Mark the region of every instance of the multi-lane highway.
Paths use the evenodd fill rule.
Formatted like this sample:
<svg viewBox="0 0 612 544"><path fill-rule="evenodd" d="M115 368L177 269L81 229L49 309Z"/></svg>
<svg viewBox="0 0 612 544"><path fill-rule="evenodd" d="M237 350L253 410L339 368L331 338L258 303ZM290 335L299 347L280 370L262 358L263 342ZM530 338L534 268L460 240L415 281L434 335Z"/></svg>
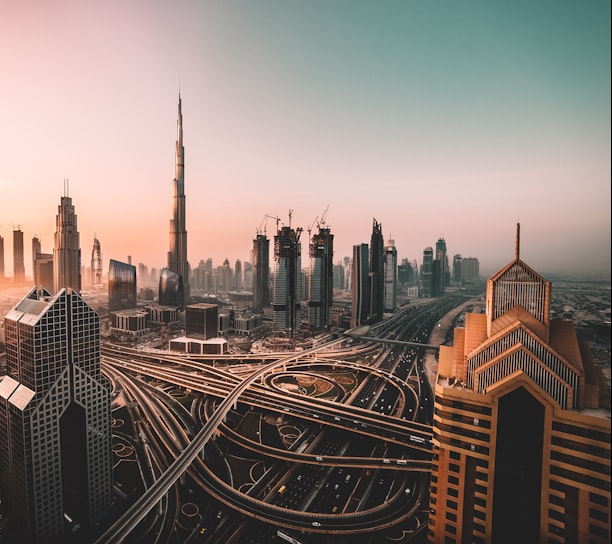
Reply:
<svg viewBox="0 0 612 544"><path fill-rule="evenodd" d="M207 526L206 542L241 542L241 529L252 519L306 534L319 532L328 534L371 533L415 518L418 522L410 525L421 530L431 458L431 395L420 366L423 350L437 348L426 344L430 329L446 311L464 299L403 310L376 329L380 342L363 335L333 338L303 352L220 358L181 356L166 352L147 352L108 345L103 348L103 369L118 387L129 389L147 423L138 435L147 442L147 458L156 460L148 466L148 489L96 542L121 542L152 512L149 531L161 542L176 520L180 502L177 480L186 473L211 496L228 508L216 522L217 527ZM240 433L240 421L246 409L300 423L299 437L286 447ZM231 470L219 447L206 446L214 436L228 453L236 449L266 460L267 471L246 492L233 486ZM133 386L139 379L171 384L189 392L195 400L189 418L177 408L170 409L151 388ZM324 396L297 385L297 383L315 384L332 392ZM228 535L228 524L220 523L233 512L242 516ZM337 378L355 378L350 387Z"/></svg>

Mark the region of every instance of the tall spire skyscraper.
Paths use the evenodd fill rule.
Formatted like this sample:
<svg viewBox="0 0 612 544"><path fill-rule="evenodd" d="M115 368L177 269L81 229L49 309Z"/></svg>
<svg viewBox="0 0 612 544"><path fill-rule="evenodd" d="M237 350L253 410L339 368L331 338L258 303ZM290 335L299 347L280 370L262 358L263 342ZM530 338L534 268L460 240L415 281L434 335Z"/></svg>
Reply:
<svg viewBox="0 0 612 544"><path fill-rule="evenodd" d="M187 239L185 205L184 178L184 153L182 119L182 101L179 93L175 166L175 177L173 181L173 216L170 220L169 239L168 268L181 276L183 281L183 301L187 300L190 293L189 281L190 269L187 259Z"/></svg>
<svg viewBox="0 0 612 544"><path fill-rule="evenodd" d="M373 218L373 227L370 248L370 259L369 272L371 277L370 284L371 293L370 298L370 314L369 318L371 323L376 323L382 319L384 308L384 241L382 231L382 225Z"/></svg>
<svg viewBox="0 0 612 544"><path fill-rule="evenodd" d="M71 288L80 294L81 290L81 260L80 237L77 228L77 218L72 200L68 195L66 179L65 184L65 195L61 199L56 218L56 230L54 238L53 263L54 269L54 293L58 292L63 288Z"/></svg>

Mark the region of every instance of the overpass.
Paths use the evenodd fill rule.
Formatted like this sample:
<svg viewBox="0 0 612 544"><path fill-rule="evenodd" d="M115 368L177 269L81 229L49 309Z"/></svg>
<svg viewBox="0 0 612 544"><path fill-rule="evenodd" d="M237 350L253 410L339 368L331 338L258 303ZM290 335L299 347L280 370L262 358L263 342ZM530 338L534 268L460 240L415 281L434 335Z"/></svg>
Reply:
<svg viewBox="0 0 612 544"><path fill-rule="evenodd" d="M170 466L126 511L121 517L96 540L94 544L114 544L125 539L136 526L143 520L150 510L154 508L186 470L215 432L218 426L225 418L227 414L233 407L242 393L269 371L301 357L323 350L345 340L340 338L319 346L277 360L272 363L266 365L236 386L232 392L220 403L217 409L203 427Z"/></svg>

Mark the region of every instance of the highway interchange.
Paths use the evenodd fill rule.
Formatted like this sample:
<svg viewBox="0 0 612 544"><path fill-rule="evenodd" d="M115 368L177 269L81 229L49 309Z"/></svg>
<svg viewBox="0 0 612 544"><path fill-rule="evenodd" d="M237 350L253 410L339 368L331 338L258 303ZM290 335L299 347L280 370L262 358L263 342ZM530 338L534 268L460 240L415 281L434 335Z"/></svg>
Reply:
<svg viewBox="0 0 612 544"><path fill-rule="evenodd" d="M437 348L427 344L432 329L443 315L467 300L463 292L422 304L406 306L364 334L335 334L318 340L315 347L304 351L216 356L193 356L106 344L102 347L102 368L113 387L113 442L119 486L125 467L137 467L141 490L117 489L120 512L96 542L203 542L223 544L262 544L281 542L329 544L383 542L424 542L427 519L429 474L431 463L432 392L423 371L423 357Z"/></svg>

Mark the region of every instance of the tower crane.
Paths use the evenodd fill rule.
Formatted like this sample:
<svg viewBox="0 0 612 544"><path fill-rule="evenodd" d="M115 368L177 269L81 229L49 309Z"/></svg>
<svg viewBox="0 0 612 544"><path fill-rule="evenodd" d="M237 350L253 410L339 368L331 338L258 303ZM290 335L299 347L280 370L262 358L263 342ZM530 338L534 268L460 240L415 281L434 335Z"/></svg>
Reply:
<svg viewBox="0 0 612 544"><path fill-rule="evenodd" d="M312 224L307 228L308 236L309 241L311 237L311 232L312 228L317 221L318 217L317 215L314 220Z"/></svg>
<svg viewBox="0 0 612 544"><path fill-rule="evenodd" d="M263 228L263 233L265 236L266 232L267 222L267 218L270 217L266 214L265 214L259 226L256 230L256 234L258 235L262 234L262 226Z"/></svg>
<svg viewBox="0 0 612 544"><path fill-rule="evenodd" d="M320 221L318 225L319 227L319 224L323 227L325 227L326 224L325 219L329 208L329 204L328 204L323 213Z"/></svg>
<svg viewBox="0 0 612 544"><path fill-rule="evenodd" d="M270 218L275 220L276 222L276 224L277 232L278 230L280 219L281 218L277 217L266 214L265 217L266 218Z"/></svg>

